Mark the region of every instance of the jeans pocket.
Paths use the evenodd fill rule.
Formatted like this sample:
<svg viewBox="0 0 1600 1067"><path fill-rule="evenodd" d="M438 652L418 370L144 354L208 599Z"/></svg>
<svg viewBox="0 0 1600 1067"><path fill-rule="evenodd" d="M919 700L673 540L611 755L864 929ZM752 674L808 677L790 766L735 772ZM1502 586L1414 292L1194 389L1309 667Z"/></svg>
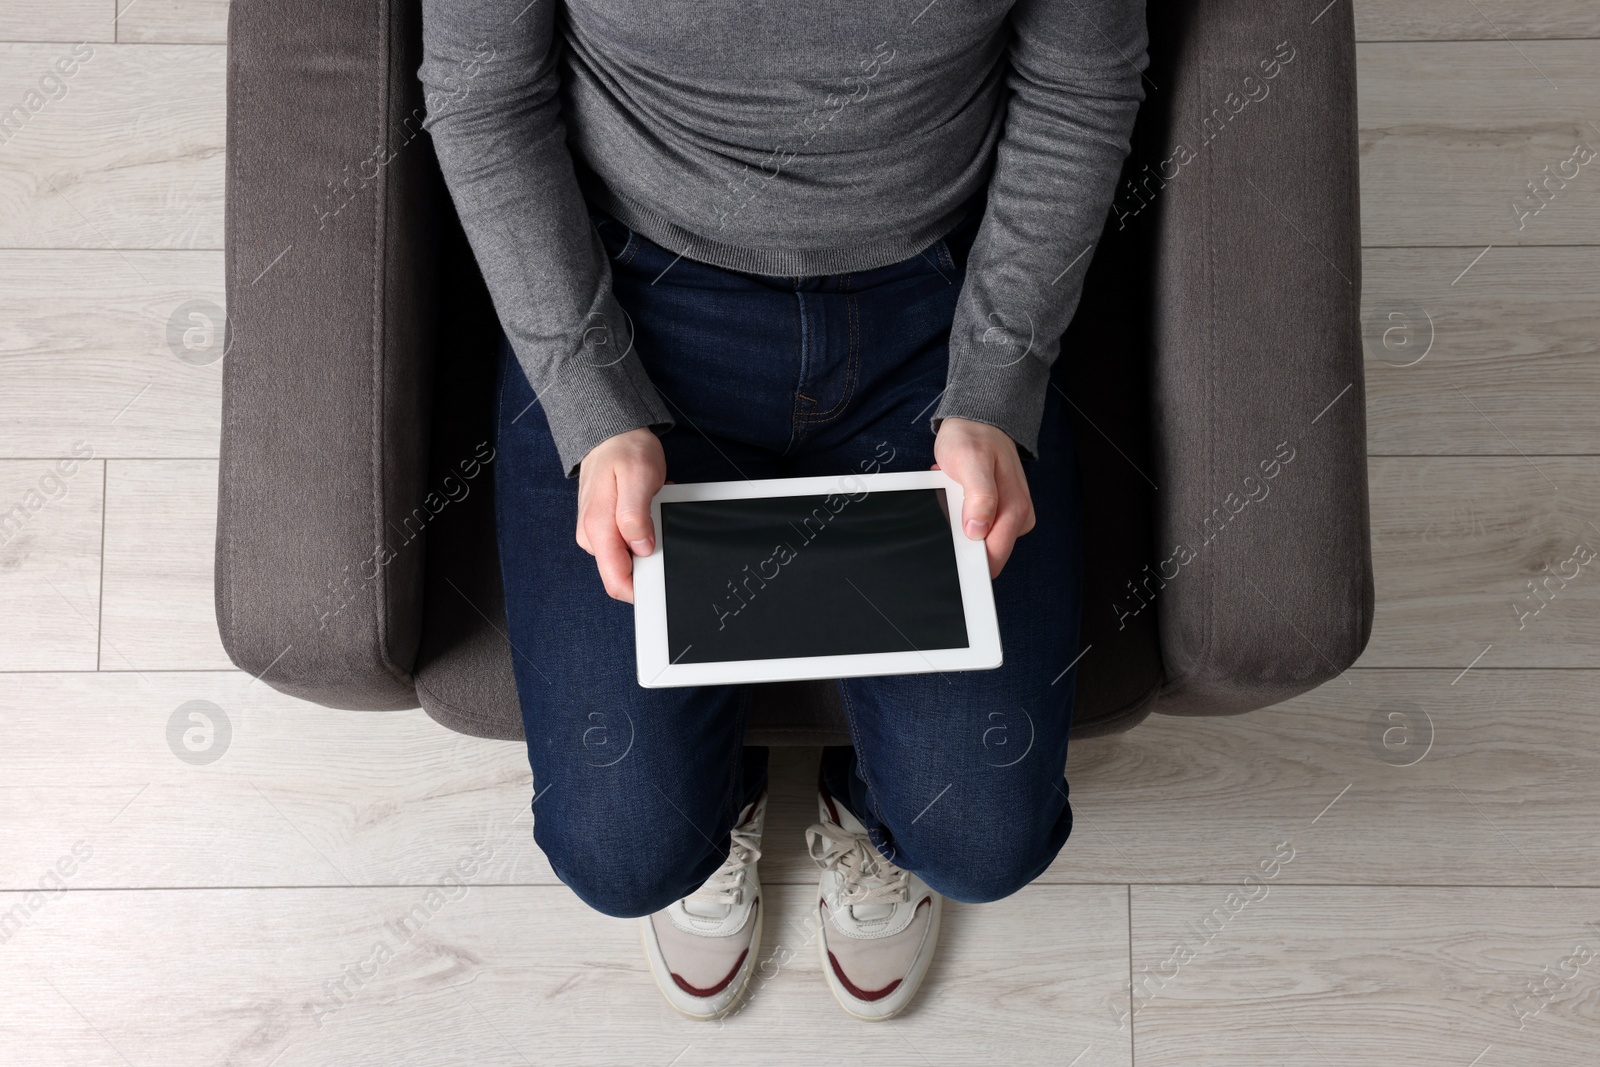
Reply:
<svg viewBox="0 0 1600 1067"><path fill-rule="evenodd" d="M624 261L636 251L637 237L631 229L611 216L591 206L588 210L588 216L599 237L609 259L614 262Z"/></svg>
<svg viewBox="0 0 1600 1067"><path fill-rule="evenodd" d="M939 240L938 245L950 268L957 271L964 271L973 245L984 215L983 207L979 206L970 210L957 226Z"/></svg>

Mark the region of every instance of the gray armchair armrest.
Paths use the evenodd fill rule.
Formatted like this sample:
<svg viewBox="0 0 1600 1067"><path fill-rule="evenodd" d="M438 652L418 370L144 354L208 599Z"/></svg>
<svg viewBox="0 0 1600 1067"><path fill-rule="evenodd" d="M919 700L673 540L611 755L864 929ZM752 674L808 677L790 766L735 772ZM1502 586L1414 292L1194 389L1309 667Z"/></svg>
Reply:
<svg viewBox="0 0 1600 1067"><path fill-rule="evenodd" d="M279 690L333 707L383 709L417 706L412 674L422 618L423 572L422 532L431 518L427 478L428 391L436 339L433 242L442 187L431 151L422 137L418 5L377 0L233 0L229 20L226 186L226 280L228 320L216 562L216 607L223 642L234 662Z"/></svg>
<svg viewBox="0 0 1600 1067"><path fill-rule="evenodd" d="M1181 715L1243 712L1287 699L1340 673L1360 655L1370 633L1373 605L1366 471L1364 389L1359 321L1360 259L1355 51L1351 7L1245 0L1213 0L1203 4L1152 4L1153 45L1177 54L1162 95L1171 109L1167 154L1149 160L1151 179L1118 198L1123 211L1152 215L1156 250L1153 393L1158 491L1157 561L1126 590L1116 610L1158 612L1167 679L1157 710Z"/></svg>

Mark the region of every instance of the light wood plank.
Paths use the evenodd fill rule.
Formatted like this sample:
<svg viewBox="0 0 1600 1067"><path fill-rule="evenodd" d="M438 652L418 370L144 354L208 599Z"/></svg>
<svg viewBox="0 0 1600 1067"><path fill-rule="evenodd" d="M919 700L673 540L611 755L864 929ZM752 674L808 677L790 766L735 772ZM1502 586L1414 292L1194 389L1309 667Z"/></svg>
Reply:
<svg viewBox="0 0 1600 1067"><path fill-rule="evenodd" d="M118 0L118 42L225 43L229 0Z"/></svg>
<svg viewBox="0 0 1600 1067"><path fill-rule="evenodd" d="M100 460L67 458L59 460L0 461L0 605L0 670L95 669L100 592L103 466ZM63 441L61 456L73 457L73 445ZM80 446L77 456L88 456L90 451Z"/></svg>
<svg viewBox="0 0 1600 1067"><path fill-rule="evenodd" d="M92 442L99 456L215 457L219 436L223 338L223 278L220 252L0 251L0 322L5 324L0 357L0 456L31 457L51 455L77 437Z"/></svg>
<svg viewBox="0 0 1600 1067"><path fill-rule="evenodd" d="M1358 663L1362 666L1464 668L1483 652L1481 667L1600 667L1600 560L1582 563L1583 552L1600 551L1600 465L1588 457L1497 457L1375 458L1369 462L1372 537L1377 605L1371 641ZM1470 408L1469 400L1496 422L1504 405L1498 397L1453 394L1438 401ZM1538 581L1538 593L1530 592L1529 582Z"/></svg>
<svg viewBox="0 0 1600 1067"><path fill-rule="evenodd" d="M74 884L83 887L411 884L433 882L480 839L495 845L495 861L478 876L484 882L559 884L531 839L531 775L523 746L453 734L418 710L387 713L333 711L277 693L241 672L0 674L0 713L11 739L0 779L0 851L7 856L0 888L20 888L80 837L90 842L96 857ZM210 720L210 735L182 733L207 724L190 716L196 709ZM71 790L50 786L70 779Z"/></svg>
<svg viewBox="0 0 1600 1067"><path fill-rule="evenodd" d="M1134 983L1140 1006L1133 1019L1136 1061L1143 1067L1189 1067L1203 1048L1205 1063L1271 1067L1361 1067L1497 1067L1528 1063L1573 1065L1592 1063L1600 1022L1600 891L1481 888L1419 889L1273 887L1253 903L1228 905L1223 887L1133 887ZM1549 998L1527 998L1527 983L1544 981L1544 968L1567 973ZM1563 964L1580 944L1587 947L1587 964Z"/></svg>
<svg viewBox="0 0 1600 1067"><path fill-rule="evenodd" d="M494 842L497 856L479 878L496 884L560 884L532 839L531 774L523 745L452 734L419 711L371 713L328 710L278 693L240 672L89 673L0 675L0 720L8 723L8 750L0 780L0 853L9 858L0 872L0 888L21 888L27 871L44 869L79 836L91 841L97 859L76 884L87 887L415 884L433 881L479 839ZM763 881L813 885L818 874L804 850L803 829L815 820L816 749L775 749ZM183 710L192 704L210 719L211 735L195 734L190 742L208 762L189 762L178 755L185 729L206 726Z"/></svg>
<svg viewBox="0 0 1600 1067"><path fill-rule="evenodd" d="M45 101L4 147L7 166L0 173L0 248L222 248L225 47L221 46L95 44L57 99ZM0 100L20 100L63 52L60 44L0 44Z"/></svg>
<svg viewBox="0 0 1600 1067"><path fill-rule="evenodd" d="M1579 144L1600 153L1600 41L1369 44L1358 47L1363 243L1368 246L1454 245L1480 250L1487 245L1600 244L1600 157L1585 165L1565 164L1569 182L1551 178L1549 203L1535 216L1523 218L1511 209L1515 202L1528 211L1539 206L1525 184L1558 173Z"/></svg>
<svg viewBox="0 0 1600 1067"><path fill-rule="evenodd" d="M1363 336L1365 342L1369 445L1373 454L1516 454L1506 438L1531 455L1600 454L1600 421L1593 416L1600 393L1600 249L1496 247L1474 263L1481 249L1369 249L1364 253ZM1494 414L1492 423L1461 398L1463 393Z"/></svg>
<svg viewBox="0 0 1600 1067"><path fill-rule="evenodd" d="M209 460L112 460L108 466L102 663L111 668L176 670L230 668L232 664L222 647L214 615L214 538L217 492L217 462Z"/></svg>
<svg viewBox="0 0 1600 1067"><path fill-rule="evenodd" d="M1359 0L1355 3L1355 26L1358 41L1439 40L1483 40L1600 37L1600 9L1590 0L1544 0L1536 5L1513 0Z"/></svg>
<svg viewBox="0 0 1600 1067"><path fill-rule="evenodd" d="M0 9L0 41L63 42L110 42L114 38L113 9L103 0L8 0Z"/></svg>
<svg viewBox="0 0 1600 1067"><path fill-rule="evenodd" d="M1453 684L1457 671L1351 671L1343 678L1283 705L1238 717L1211 719L1153 716L1129 734L1074 743L1067 768L1076 824L1064 852L1046 875L1047 880L1237 883L1286 841L1293 851L1274 883L1571 885L1600 886L1600 841L1593 830L1600 770L1600 721L1593 713L1600 671L1475 670Z"/></svg>
<svg viewBox="0 0 1600 1067"><path fill-rule="evenodd" d="M644 967L636 923L594 915L562 890L464 885L447 898L412 888L103 893L70 891L48 897L0 956L8 1009L0 1017L0 1042L21 1061L83 1064L226 1063L281 1067L351 1065L569 1064L816 1064L821 1043L848 1040L851 1062L1065 1064L1081 1054L1075 1067L1123 1067L1131 1063L1131 1042L1101 1005L1127 986L1127 903L1125 887L1036 887L996 905L949 908L938 955L916 1006L886 1026L854 1025L827 993L808 916L815 887L771 889L759 984L742 1010L715 1024L687 1021L665 1004ZM349 992L333 997L334 982L365 966L366 978L346 979ZM391 926L416 905L409 938ZM20 894L4 894L0 908L16 907Z"/></svg>
<svg viewBox="0 0 1600 1067"><path fill-rule="evenodd" d="M1592 826L1600 759L1600 724L1590 712L1600 681L1595 672L1475 670L1453 685L1455 671L1360 671L1278 708L1226 720L1153 717L1128 736L1075 743L1068 769L1076 820L1072 839L1041 881L1052 884L1139 881L1229 882L1317 818L1282 875L1284 883L1600 885L1600 850ZM239 673L0 675L0 716L11 726L7 770L0 782L0 852L11 858L1 889L49 863L80 836L97 850L82 887L416 884L430 882L479 839L493 841L497 855L479 879L500 884L558 884L531 837L531 781L522 745L453 735L418 711L375 714L328 710L283 696ZM815 750L776 748L762 879L771 884L811 885L817 875L803 848L803 828L815 819ZM224 745L216 761L196 766L179 758L168 728L191 700L215 704L212 743ZM1389 733L1389 748L1369 736L1376 718Z"/></svg>

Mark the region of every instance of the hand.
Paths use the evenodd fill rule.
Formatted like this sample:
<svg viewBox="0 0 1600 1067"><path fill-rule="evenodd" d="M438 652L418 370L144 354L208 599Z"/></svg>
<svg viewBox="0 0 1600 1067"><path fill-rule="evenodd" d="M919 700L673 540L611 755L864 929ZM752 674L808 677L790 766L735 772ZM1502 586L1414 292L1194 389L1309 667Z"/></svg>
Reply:
<svg viewBox="0 0 1600 1067"><path fill-rule="evenodd" d="M609 437L589 451L580 464L576 540L579 546L595 558L606 591L613 599L633 603L632 555L647 556L653 551L655 538L650 516L651 499L665 482L665 456L657 434L645 427Z"/></svg>
<svg viewBox="0 0 1600 1067"><path fill-rule="evenodd" d="M991 425L958 418L944 418L935 441L933 469L942 470L963 487L962 528L970 540L985 540L991 578L997 577L1010 556L1016 540L1034 528L1035 514L1017 446L1005 432Z"/></svg>

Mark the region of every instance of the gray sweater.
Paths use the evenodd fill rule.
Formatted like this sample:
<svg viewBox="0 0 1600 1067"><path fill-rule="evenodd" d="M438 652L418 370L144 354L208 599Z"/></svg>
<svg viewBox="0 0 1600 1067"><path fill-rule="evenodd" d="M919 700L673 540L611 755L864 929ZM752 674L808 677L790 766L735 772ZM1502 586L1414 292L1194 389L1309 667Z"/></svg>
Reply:
<svg viewBox="0 0 1600 1067"><path fill-rule="evenodd" d="M971 253L951 335L947 388L931 420L960 417L998 426L1033 456L1053 362L1114 194L1138 105L1147 52L1143 0L652 0L423 0L425 119L446 181L509 340L543 407L569 477L588 450L609 436L638 427L671 428L674 413L648 380L612 291L609 262L584 210L584 198L659 245L690 258L747 272L788 276L867 270L911 257L958 223L962 202L988 184L986 213Z"/></svg>

